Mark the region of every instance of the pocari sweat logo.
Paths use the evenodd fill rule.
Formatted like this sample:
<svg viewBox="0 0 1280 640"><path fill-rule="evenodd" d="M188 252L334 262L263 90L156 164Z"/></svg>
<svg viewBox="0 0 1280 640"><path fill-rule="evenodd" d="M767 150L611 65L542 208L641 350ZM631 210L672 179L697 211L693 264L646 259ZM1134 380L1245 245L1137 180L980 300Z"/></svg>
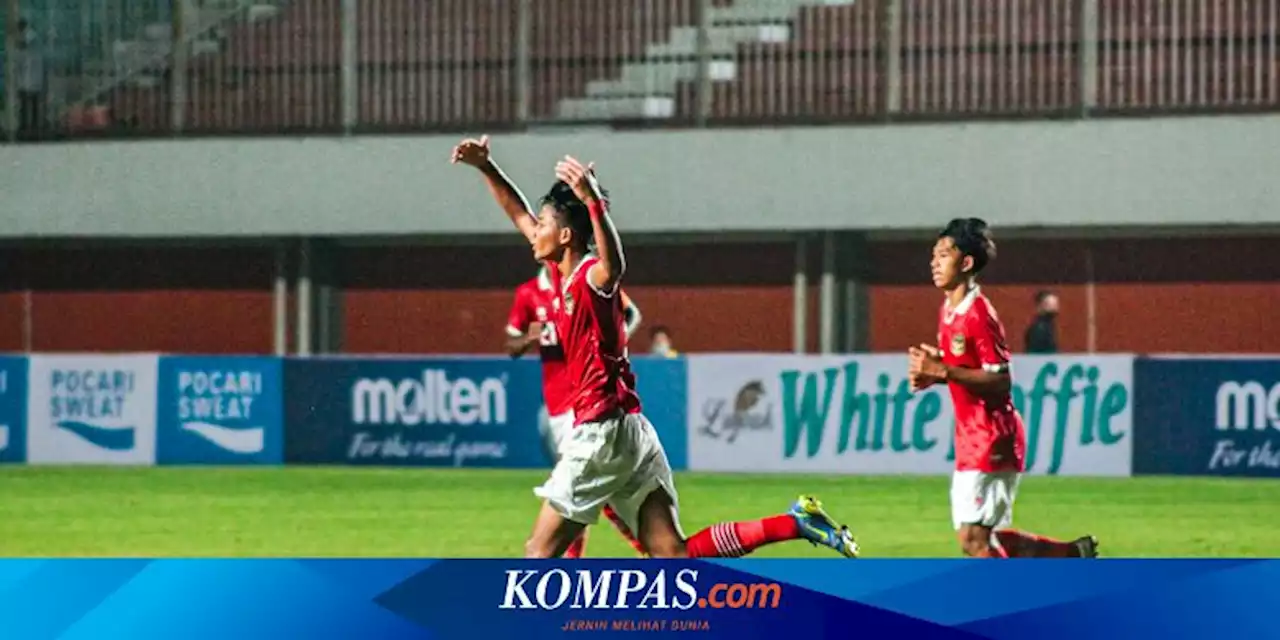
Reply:
<svg viewBox="0 0 1280 640"><path fill-rule="evenodd" d="M178 416L180 428L198 436L229 452L248 455L262 452L265 445L266 425L254 423L254 403L264 392L262 371L240 370L184 371L178 373Z"/></svg>
<svg viewBox="0 0 1280 640"><path fill-rule="evenodd" d="M135 425L129 424L125 415L127 399L138 389L135 373L127 369L54 369L50 378L51 394L49 408L54 425L100 448L115 451L126 451L135 448Z"/></svg>
<svg viewBox="0 0 1280 640"><path fill-rule="evenodd" d="M362 378L356 381L352 388L352 422L357 424L413 426L422 425L504 425L507 421L507 381L505 375L500 378L490 377L478 381L464 377L450 379L445 370L428 368L422 371L420 379L408 378L396 381L385 378L370 379Z"/></svg>
<svg viewBox="0 0 1280 640"><path fill-rule="evenodd" d="M155 462L155 448L158 358L153 355L37 355L29 358L26 446L28 463L151 464Z"/></svg>
<svg viewBox="0 0 1280 640"><path fill-rule="evenodd" d="M25 462L27 452L25 432L27 395L27 362L25 358L0 356L0 464Z"/></svg>
<svg viewBox="0 0 1280 640"><path fill-rule="evenodd" d="M160 410L157 438L157 460L161 464L279 464L282 453L281 361L275 358L257 357L175 357L161 357L158 403Z"/></svg>

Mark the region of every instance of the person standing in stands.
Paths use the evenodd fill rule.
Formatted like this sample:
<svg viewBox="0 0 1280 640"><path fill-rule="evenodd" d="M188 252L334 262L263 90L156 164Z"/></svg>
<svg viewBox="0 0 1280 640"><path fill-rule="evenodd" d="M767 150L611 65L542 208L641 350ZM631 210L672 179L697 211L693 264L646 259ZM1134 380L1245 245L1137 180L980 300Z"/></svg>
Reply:
<svg viewBox="0 0 1280 640"><path fill-rule="evenodd" d="M1031 354L1052 354L1057 353L1057 340L1056 319L1059 309L1059 300L1055 293L1047 290L1041 290L1035 295L1036 311L1036 317L1027 329L1025 335L1025 352Z"/></svg>
<svg viewBox="0 0 1280 640"><path fill-rule="evenodd" d="M18 100L18 134L23 139L37 139L43 135L45 128L45 71L43 53L37 41L36 31L26 19L20 19L17 24L19 36L18 48L14 55L16 59Z"/></svg>

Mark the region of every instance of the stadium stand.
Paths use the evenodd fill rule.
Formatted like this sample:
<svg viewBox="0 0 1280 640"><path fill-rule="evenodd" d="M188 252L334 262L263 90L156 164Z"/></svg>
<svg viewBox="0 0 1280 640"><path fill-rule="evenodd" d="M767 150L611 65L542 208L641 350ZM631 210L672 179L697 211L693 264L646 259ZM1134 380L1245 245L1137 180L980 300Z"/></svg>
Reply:
<svg viewBox="0 0 1280 640"><path fill-rule="evenodd" d="M705 117L718 121L820 120L874 118L886 115L1041 114L1079 110L1083 97L1082 68L1093 60L1094 106L1101 110L1255 107L1280 105L1277 3L1270 0L1097 0L1096 51L1083 51L1080 0L957 2L900 0L896 16L882 0L710 0L704 17L696 0L361 0L349 35L354 35L355 128L377 130L441 128L526 121L695 120L705 100ZM204 7L185 31L191 42L183 126L188 131L275 132L342 128L343 29L341 0L222 0ZM158 22L119 30L140 35L112 42L93 91L82 89L66 110L88 128L106 121L147 134L171 129L171 26Z"/></svg>

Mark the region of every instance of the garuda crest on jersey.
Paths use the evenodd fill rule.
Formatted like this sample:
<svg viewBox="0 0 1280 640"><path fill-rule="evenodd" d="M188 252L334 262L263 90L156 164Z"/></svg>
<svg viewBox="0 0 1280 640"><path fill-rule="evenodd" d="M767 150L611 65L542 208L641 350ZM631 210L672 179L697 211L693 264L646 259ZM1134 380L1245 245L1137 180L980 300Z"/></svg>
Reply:
<svg viewBox="0 0 1280 640"><path fill-rule="evenodd" d="M965 351L965 337L961 334L956 334L952 336L950 348L953 355L958 356L964 355Z"/></svg>
<svg viewBox="0 0 1280 640"><path fill-rule="evenodd" d="M564 292L564 299L565 313L568 315L573 315L576 305L573 295L569 292Z"/></svg>

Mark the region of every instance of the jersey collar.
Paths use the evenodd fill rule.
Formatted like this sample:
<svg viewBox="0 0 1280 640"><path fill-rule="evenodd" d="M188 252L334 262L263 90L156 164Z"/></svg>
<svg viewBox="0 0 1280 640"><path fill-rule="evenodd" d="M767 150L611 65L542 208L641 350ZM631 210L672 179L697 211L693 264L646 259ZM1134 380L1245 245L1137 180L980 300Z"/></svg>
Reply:
<svg viewBox="0 0 1280 640"><path fill-rule="evenodd" d="M589 260L596 258L595 252L587 252L576 266L575 264L574 269L565 280L565 283L572 282L578 273Z"/></svg>
<svg viewBox="0 0 1280 640"><path fill-rule="evenodd" d="M979 286L974 285L962 300L962 301L953 308L949 308L949 306L944 306L945 312L945 318L948 323L958 315L965 315L973 305L977 297L981 295ZM949 303L944 304L949 305Z"/></svg>
<svg viewBox="0 0 1280 640"><path fill-rule="evenodd" d="M547 291L553 290L553 284L550 277L548 267L544 266L540 270L537 277L538 285L540 289ZM575 267L565 282L571 281L586 261L592 258L597 257L594 252L589 252L584 255L582 260Z"/></svg>

